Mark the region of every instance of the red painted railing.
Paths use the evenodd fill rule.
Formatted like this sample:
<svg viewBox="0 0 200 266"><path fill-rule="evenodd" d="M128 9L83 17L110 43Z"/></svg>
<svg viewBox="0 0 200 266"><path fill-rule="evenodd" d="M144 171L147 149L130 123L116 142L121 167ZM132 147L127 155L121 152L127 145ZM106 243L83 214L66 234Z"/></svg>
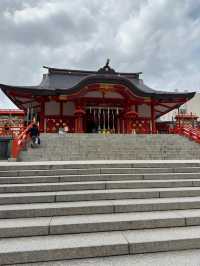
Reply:
<svg viewBox="0 0 200 266"><path fill-rule="evenodd" d="M32 124L30 124L21 134L13 139L12 146L12 158L17 158L20 152L23 148L25 148L26 145L30 139L30 137L28 133L28 131L32 126Z"/></svg>
<svg viewBox="0 0 200 266"><path fill-rule="evenodd" d="M185 136L194 141L200 144L200 129L198 128L193 128L193 127L189 125L187 126L175 127L177 128L173 129L171 133L179 134Z"/></svg>
<svg viewBox="0 0 200 266"><path fill-rule="evenodd" d="M21 126L9 126L9 130L7 131L5 131L5 128L1 126L0 127L0 136L9 136L7 135L11 136L16 137L20 135L24 130L24 127L20 125Z"/></svg>

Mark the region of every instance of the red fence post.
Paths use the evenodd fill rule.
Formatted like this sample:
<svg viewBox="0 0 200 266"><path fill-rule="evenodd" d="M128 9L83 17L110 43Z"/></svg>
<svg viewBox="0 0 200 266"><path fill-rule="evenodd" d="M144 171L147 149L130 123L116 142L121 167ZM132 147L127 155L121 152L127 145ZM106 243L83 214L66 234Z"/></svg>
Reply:
<svg viewBox="0 0 200 266"><path fill-rule="evenodd" d="M12 144L12 150L11 155L12 153L12 158L16 159L18 155L18 139L13 139Z"/></svg>

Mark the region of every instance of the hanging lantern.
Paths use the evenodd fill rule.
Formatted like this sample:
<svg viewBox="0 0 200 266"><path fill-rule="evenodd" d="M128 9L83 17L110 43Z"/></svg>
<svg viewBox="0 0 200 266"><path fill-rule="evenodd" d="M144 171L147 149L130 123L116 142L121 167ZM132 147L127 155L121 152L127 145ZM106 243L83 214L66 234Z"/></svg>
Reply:
<svg viewBox="0 0 200 266"><path fill-rule="evenodd" d="M138 113L134 111L129 111L125 114L127 118L133 118L138 117Z"/></svg>

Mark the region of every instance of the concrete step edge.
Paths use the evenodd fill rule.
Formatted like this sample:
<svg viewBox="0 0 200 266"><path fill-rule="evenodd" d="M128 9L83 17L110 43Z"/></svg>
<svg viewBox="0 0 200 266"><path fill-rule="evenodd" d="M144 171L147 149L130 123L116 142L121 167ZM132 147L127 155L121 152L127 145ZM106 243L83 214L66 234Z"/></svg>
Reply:
<svg viewBox="0 0 200 266"><path fill-rule="evenodd" d="M0 184L0 193L16 193L37 192L60 191L74 191L85 190L120 189L129 189L158 188L172 188L179 187L177 188L184 187L200 187L200 179L172 179L162 180L158 179L156 180L130 180L108 181L85 181L79 182L81 181L73 182L40 183L18 184Z"/></svg>
<svg viewBox="0 0 200 266"><path fill-rule="evenodd" d="M0 184L28 184L32 182L35 183L45 183L66 182L82 182L103 181L110 181L131 180L158 180L167 179L165 180L172 179L199 179L200 177L200 173L156 173L154 174L101 174L95 175L97 174L79 175L68 175L46 176L38 176L16 177L0 177Z"/></svg>
<svg viewBox="0 0 200 266"><path fill-rule="evenodd" d="M200 226L189 226L187 227L162 228L156 229L134 230L110 232L92 233L87 234L83 233L70 235L38 236L20 238L6 239L0 240L0 259L2 264L37 262L40 261L51 261L55 260L79 258L94 257L129 254L135 254L151 252L175 250L192 249L200 247Z"/></svg>
<svg viewBox="0 0 200 266"><path fill-rule="evenodd" d="M121 199L152 198L185 197L189 197L200 196L200 187L183 187L181 188L178 187L174 188L156 188L134 189L123 189L89 190L69 191L47 192L41 192L19 193L6 193L0 194L0 203L1 205L17 203L24 203L45 202L59 202L59 201L63 202L68 201L84 201L103 200L114 199L112 200Z"/></svg>
<svg viewBox="0 0 200 266"><path fill-rule="evenodd" d="M0 238L32 236L62 234L85 233L109 231L135 230L142 229L164 228L169 227L200 225L200 209L195 210L193 209L190 214L190 210L162 211L136 213L122 213L100 214L67 216L51 217L22 218L12 219L6 219L0 220Z"/></svg>
<svg viewBox="0 0 200 266"><path fill-rule="evenodd" d="M162 211L177 210L198 209L200 202L200 197L187 197L181 198L163 198L141 199L132 199L110 200L71 202L66 202L42 203L18 204L8 205L0 205L0 219L38 217L59 216L84 215L110 213L124 213L135 212Z"/></svg>

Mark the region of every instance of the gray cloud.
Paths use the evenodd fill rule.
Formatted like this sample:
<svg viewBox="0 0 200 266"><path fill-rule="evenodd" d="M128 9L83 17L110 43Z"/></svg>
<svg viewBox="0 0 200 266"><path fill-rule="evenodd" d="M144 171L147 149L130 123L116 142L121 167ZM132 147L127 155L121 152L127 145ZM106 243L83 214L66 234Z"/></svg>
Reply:
<svg viewBox="0 0 200 266"><path fill-rule="evenodd" d="M187 89L191 91L199 89L200 81L199 73L200 63L198 56L200 52L199 42L200 36L200 0L123 0L108 0L104 1L94 0L19 0L0 0L0 7L0 83L23 85L33 85L39 83L43 71L41 66L46 65L65 68L99 69L105 62L106 58L111 58L111 64L118 71L139 72L144 71L144 80L148 85L161 90ZM0 93L0 107L10 106L6 98Z"/></svg>

